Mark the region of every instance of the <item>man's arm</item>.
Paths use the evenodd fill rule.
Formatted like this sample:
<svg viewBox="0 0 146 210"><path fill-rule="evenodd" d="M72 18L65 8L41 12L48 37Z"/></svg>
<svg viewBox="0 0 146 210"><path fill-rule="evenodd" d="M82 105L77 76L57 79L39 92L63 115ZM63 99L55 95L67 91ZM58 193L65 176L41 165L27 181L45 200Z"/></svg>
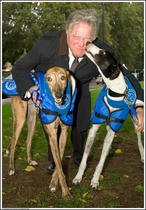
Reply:
<svg viewBox="0 0 146 210"><path fill-rule="evenodd" d="M15 80L18 92L21 98L23 99L26 93L26 91L28 91L30 87L34 86L34 84L29 74L30 71L35 68L35 67L39 62L40 57L39 52L39 42L37 42L33 47L22 59L17 61L15 65L13 66L12 73L13 79Z"/></svg>

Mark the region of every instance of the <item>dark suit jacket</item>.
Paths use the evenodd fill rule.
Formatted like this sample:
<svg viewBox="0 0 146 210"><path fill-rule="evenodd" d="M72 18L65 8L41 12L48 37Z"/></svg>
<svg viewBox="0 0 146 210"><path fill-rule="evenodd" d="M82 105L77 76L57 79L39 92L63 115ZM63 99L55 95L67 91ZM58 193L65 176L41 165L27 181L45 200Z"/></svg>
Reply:
<svg viewBox="0 0 146 210"><path fill-rule="evenodd" d="M33 69L36 71L41 71L46 72L50 67L57 66L61 66L69 69L69 65L68 48L66 38L66 32L51 32L46 34L39 38L37 42L33 47L27 54L27 55L16 63L12 70L13 77L16 83L19 94L23 98L25 93L30 87L34 85L32 81L29 76L29 72ZM89 83L91 79L99 74L98 70L92 62L85 56L76 69L74 76L77 81L77 96L75 110L75 119L74 124L80 131L85 130L88 128L91 111L91 102L89 90ZM97 39L94 42L96 45L109 51L111 51L111 48L109 46ZM135 87L138 93L139 100L142 100L142 93L141 89L138 85L138 82L132 79L134 82ZM126 72L125 68L123 72Z"/></svg>

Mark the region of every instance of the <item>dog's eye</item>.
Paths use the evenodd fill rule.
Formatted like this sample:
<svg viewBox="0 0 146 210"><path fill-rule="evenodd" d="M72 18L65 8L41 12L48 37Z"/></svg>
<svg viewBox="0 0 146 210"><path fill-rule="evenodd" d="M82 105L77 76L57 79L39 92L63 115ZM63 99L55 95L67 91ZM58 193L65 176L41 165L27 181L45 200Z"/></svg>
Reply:
<svg viewBox="0 0 146 210"><path fill-rule="evenodd" d="M61 80L65 80L65 76L61 76Z"/></svg>
<svg viewBox="0 0 146 210"><path fill-rule="evenodd" d="M47 77L47 79L50 83L52 80L52 78L51 77Z"/></svg>

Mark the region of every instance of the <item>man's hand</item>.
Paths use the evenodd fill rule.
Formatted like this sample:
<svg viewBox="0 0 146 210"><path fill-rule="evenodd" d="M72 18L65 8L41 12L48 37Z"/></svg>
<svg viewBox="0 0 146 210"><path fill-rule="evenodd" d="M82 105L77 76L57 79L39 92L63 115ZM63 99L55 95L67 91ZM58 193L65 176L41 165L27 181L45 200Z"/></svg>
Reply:
<svg viewBox="0 0 146 210"><path fill-rule="evenodd" d="M38 86L31 86L33 87L29 88L29 91L31 95L33 102L38 106L40 106L40 100L36 97L38 97L38 95L36 91L37 89L38 91Z"/></svg>
<svg viewBox="0 0 146 210"><path fill-rule="evenodd" d="M136 127L137 131L142 132L144 131L144 108L143 107L139 107L137 106L136 110L137 116L136 123L137 129Z"/></svg>

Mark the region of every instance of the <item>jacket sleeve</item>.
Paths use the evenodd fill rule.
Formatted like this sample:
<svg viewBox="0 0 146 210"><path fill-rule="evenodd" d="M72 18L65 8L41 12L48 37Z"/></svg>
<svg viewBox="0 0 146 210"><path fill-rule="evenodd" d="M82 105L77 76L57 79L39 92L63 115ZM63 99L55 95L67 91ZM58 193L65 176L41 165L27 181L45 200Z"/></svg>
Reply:
<svg viewBox="0 0 146 210"><path fill-rule="evenodd" d="M29 75L29 72L33 69L34 69L37 64L39 63L40 57L40 41L38 41L33 47L22 59L18 60L14 66L13 65L12 74L14 80L15 80L17 88L17 90L21 98L23 98L25 94L25 93L30 87L34 85L34 84Z"/></svg>

